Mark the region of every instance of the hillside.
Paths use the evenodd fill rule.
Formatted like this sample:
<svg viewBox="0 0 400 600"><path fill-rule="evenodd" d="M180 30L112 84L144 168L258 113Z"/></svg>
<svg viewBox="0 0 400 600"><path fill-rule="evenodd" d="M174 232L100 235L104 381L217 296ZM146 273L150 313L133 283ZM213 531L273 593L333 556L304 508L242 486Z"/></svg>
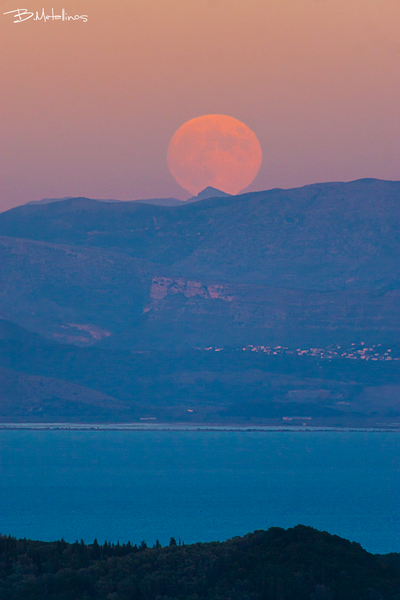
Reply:
<svg viewBox="0 0 400 600"><path fill-rule="evenodd" d="M307 425L321 426L388 426L399 421L400 346L394 347L389 352L382 347L360 348L352 346L328 349L326 354L315 354L315 349L305 354L282 349L269 352L255 347L242 351L233 348L219 351L201 350L132 352L128 350L102 348L98 345L85 348L52 342L0 320L0 421L79 421L126 422L151 417L158 422L270 424L302 424L305 416ZM380 358L375 360L376 350Z"/></svg>
<svg viewBox="0 0 400 600"><path fill-rule="evenodd" d="M103 251L97 248L76 247L11 238L0 238L0 316L55 340L84 344L98 341L142 315L145 292L142 275L136 260L119 253Z"/></svg>
<svg viewBox="0 0 400 600"><path fill-rule="evenodd" d="M0 364L15 373L49 378L63 388L64 400L48 405L47 418L96 418L96 402L81 411L71 384L90 390L105 395L98 399L98 418L137 419L150 413L164 420L237 421L280 419L287 415L310 416L331 423L363 423L363 418L397 422L400 411L398 400L400 321L400 182L364 180L348 183L319 184L292 190L273 190L230 197L215 197L177 206L161 206L132 202L100 202L81 197L45 204L28 204L0 214ZM39 399L33 407L20 402L21 387L14 385L15 406L26 406L26 411L11 408L13 394L3 397L2 418L40 418ZM349 358L358 359L349 369ZM337 348L333 362L331 348Z"/></svg>
<svg viewBox="0 0 400 600"><path fill-rule="evenodd" d="M213 198L180 207L163 207L132 202L108 203L81 198L43 205L24 205L0 215L1 292L0 316L55 339L86 344L112 336L108 342L114 347L149 349L235 344L268 343L318 344L345 341L392 342L399 337L400 249L400 183L363 180L346 184L321 184L294 190L275 190L225 198Z"/></svg>
<svg viewBox="0 0 400 600"><path fill-rule="evenodd" d="M141 258L161 267L173 268L174 275L241 282L245 281L272 286L318 290L349 289L379 289L397 287L400 275L400 267L397 259L400 247L400 183L375 180L362 180L349 183L318 184L292 190L273 190L223 198L212 198L178 207L164 207L131 202L109 203L80 198L44 205L25 205L0 214L0 235L54 243L113 249Z"/></svg>
<svg viewBox="0 0 400 600"><path fill-rule="evenodd" d="M179 546L172 537L170 546L148 548L145 540L139 546L130 544L116 545L107 543L86 545L83 541L69 544L63 541L48 543L0 537L0 595L3 600L88 600L129 600L133 598L143 600L336 600L398 600L400 585L400 554L381 556L367 553L359 544L300 525L291 529L272 528L267 531L259 531L223 542L201 543Z"/></svg>

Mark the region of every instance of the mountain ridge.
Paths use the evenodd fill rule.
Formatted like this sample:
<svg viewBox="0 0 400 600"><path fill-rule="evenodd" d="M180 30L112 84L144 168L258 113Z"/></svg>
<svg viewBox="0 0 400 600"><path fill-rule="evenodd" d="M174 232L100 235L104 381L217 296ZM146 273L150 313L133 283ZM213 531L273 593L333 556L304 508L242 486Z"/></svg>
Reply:
<svg viewBox="0 0 400 600"><path fill-rule="evenodd" d="M162 207L131 202L111 204L72 200L44 206L18 207L0 215L0 235L57 243L112 249L166 268L177 276L189 278L194 276L233 281L263 282L269 285L321 290L353 288L380 289L400 282L400 269L397 258L400 252L400 183L375 180L362 180L345 184L318 184L292 190L272 190L225 198L211 198L179 207Z"/></svg>
<svg viewBox="0 0 400 600"><path fill-rule="evenodd" d="M399 383L398 363L391 361L400 339L400 183L368 179L347 183L317 184L291 190L270 190L229 197L208 198L182 206L158 206L131 202L103 203L88 199L70 199L63 202L18 207L0 215L0 317L15 324L0 327L1 366L30 375L54 378L70 399L71 405L77 407L70 384L80 385L82 399L87 387L104 396L99 418L103 418L115 398L115 412L121 420L141 418L147 407L158 420L245 421L272 422L305 410L319 423L396 422L400 409L395 400ZM354 344L358 353L337 351L330 371L330 347L350 347ZM290 372L299 373L311 361L309 378L293 377ZM59 403L60 414L74 418L64 401ZM348 358L358 358L350 372ZM26 419L33 413L27 410L17 418ZM58 402L49 410L56 418ZM269 346L268 356L256 352ZM284 356L272 356L287 346ZM189 415L187 402L197 407ZM12 413L9 403L2 418ZM92 403L91 419L97 412ZM314 355L302 359L302 352ZM318 359L312 349L319 348Z"/></svg>
<svg viewBox="0 0 400 600"><path fill-rule="evenodd" d="M137 203L165 206L182 206L183 204L187 204L212 197L227 197L231 195L210 186L208 186L197 195L190 198L184 201L171 197L140 199L133 200L129 202L139 202ZM22 206L43 205L67 201L68 200L92 200L96 202L109 203L113 203L128 202L115 199L94 199L83 196L64 196L66 197L52 198L44 198L40 200L27 202Z"/></svg>

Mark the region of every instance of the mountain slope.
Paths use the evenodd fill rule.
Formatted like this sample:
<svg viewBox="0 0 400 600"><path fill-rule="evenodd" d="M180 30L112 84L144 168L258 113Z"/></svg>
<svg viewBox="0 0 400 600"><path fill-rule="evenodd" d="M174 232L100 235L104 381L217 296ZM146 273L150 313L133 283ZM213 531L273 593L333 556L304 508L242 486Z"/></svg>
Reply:
<svg viewBox="0 0 400 600"><path fill-rule="evenodd" d="M133 321L142 314L145 291L141 271L135 259L118 253L105 253L96 248L77 247L9 238L0 238L0 316L46 336L65 341L85 344L95 342L111 334L113 330Z"/></svg>
<svg viewBox="0 0 400 600"><path fill-rule="evenodd" d="M119 420L129 413L127 406L122 402L103 393L62 380L53 378L32 375L16 371L0 366L0 421L18 421L22 420L37 421L56 421L62 419L63 421L76 420L77 416L85 421L96 420L113 420L117 415Z"/></svg>
<svg viewBox="0 0 400 600"><path fill-rule="evenodd" d="M0 235L114 250L132 255L163 267L176 276L209 278L225 281L260 283L272 286L322 290L352 288L380 289L386 287L397 287L400 280L400 183L375 180L362 180L349 183L320 184L292 190L274 190L223 198L213 198L178 207L159 207L132 202L102 203L86 199L74 199L46 205L18 207L0 215Z"/></svg>
<svg viewBox="0 0 400 600"><path fill-rule="evenodd" d="M398 400L400 373L399 346L386 353L380 348L381 361L349 360L357 350L353 346L343 347L333 359L313 354L304 355L282 350L269 353L237 350L212 351L200 350L149 352L101 348L97 345L85 348L51 342L40 338L33 340L30 333L17 328L9 333L5 332L0 342L0 420L27 421L135 421L150 417L160 422L230 423L282 425L284 417L302 418L307 415L307 425L368 426L398 423L400 412ZM10 331L9 323L2 328Z"/></svg>
<svg viewBox="0 0 400 600"><path fill-rule="evenodd" d="M108 337L112 347L155 349L234 344L271 343L317 344L350 341L390 342L399 338L400 318L397 308L400 285L400 183L374 180L362 180L345 184L320 184L293 190L274 190L224 198L213 198L178 207L160 207L131 202L107 203L81 198L51 204L22 206L0 215L0 259L0 316L43 334L66 342L93 343Z"/></svg>
<svg viewBox="0 0 400 600"><path fill-rule="evenodd" d="M2 376L10 392L4 402L3 419L12 414L26 420L32 415L24 398L29 387L33 397L47 404L47 414L73 415L66 402L76 407L76 419L89 412L76 402L71 385L81 386L77 396L83 403L86 389L106 396L89 410L103 419L106 413L122 420L137 419L150 414L160 419L235 422L260 422L304 415L334 423L398 420L400 313L400 182L365 180L348 183L320 184L293 190L274 190L231 197L210 198L174 208L131 202L105 203L79 197L49 204L25 205L0 215L0 365L13 372ZM50 378L45 387L64 390L64 396L49 406L49 391L40 396L36 382L15 376ZM288 347L282 357L242 351L252 345L257 353L261 347ZM329 345L338 346L332 366ZM355 361L350 371L348 357ZM350 347L340 359L343 347ZM359 349L352 355L351 344Z"/></svg>

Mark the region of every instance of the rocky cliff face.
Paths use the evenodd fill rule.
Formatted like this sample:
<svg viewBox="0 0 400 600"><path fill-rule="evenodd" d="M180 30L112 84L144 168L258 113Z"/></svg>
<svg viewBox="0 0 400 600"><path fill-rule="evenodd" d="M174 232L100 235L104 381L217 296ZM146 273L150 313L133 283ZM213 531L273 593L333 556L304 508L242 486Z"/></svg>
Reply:
<svg viewBox="0 0 400 600"><path fill-rule="evenodd" d="M207 299L220 299L228 302L232 302L232 297L228 293L229 286L225 284L207 284L200 281L190 281L182 278L174 279L163 277L154 277L151 283L150 299L155 303L163 299L168 295L182 294L186 298L191 298L196 296Z"/></svg>
<svg viewBox="0 0 400 600"><path fill-rule="evenodd" d="M205 281L163 277L158 276L152 279L150 290L150 299L144 308L144 318L132 330L128 327L121 333L110 339L110 343L139 349L139 344L148 349L175 347L205 347L211 345L235 345L279 343L328 345L334 343L366 340L377 343L384 341L392 342L400 337L400 290L373 291L361 290L350 290L323 292L229 283L218 284ZM171 333L178 330L176 337L172 342Z"/></svg>

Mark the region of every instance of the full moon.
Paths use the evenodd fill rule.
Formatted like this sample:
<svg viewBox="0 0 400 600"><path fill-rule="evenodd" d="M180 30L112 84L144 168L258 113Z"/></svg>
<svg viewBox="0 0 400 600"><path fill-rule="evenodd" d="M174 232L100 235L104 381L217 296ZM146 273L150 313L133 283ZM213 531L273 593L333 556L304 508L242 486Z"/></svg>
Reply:
<svg viewBox="0 0 400 600"><path fill-rule="evenodd" d="M185 123L176 131L171 140L168 148L167 161L170 172L178 183L191 194L196 195L206 187L211 186L230 194L237 194L253 181L259 170L262 160L262 152L259 141L253 131L242 122L230 116L211 114L191 119Z"/></svg>

